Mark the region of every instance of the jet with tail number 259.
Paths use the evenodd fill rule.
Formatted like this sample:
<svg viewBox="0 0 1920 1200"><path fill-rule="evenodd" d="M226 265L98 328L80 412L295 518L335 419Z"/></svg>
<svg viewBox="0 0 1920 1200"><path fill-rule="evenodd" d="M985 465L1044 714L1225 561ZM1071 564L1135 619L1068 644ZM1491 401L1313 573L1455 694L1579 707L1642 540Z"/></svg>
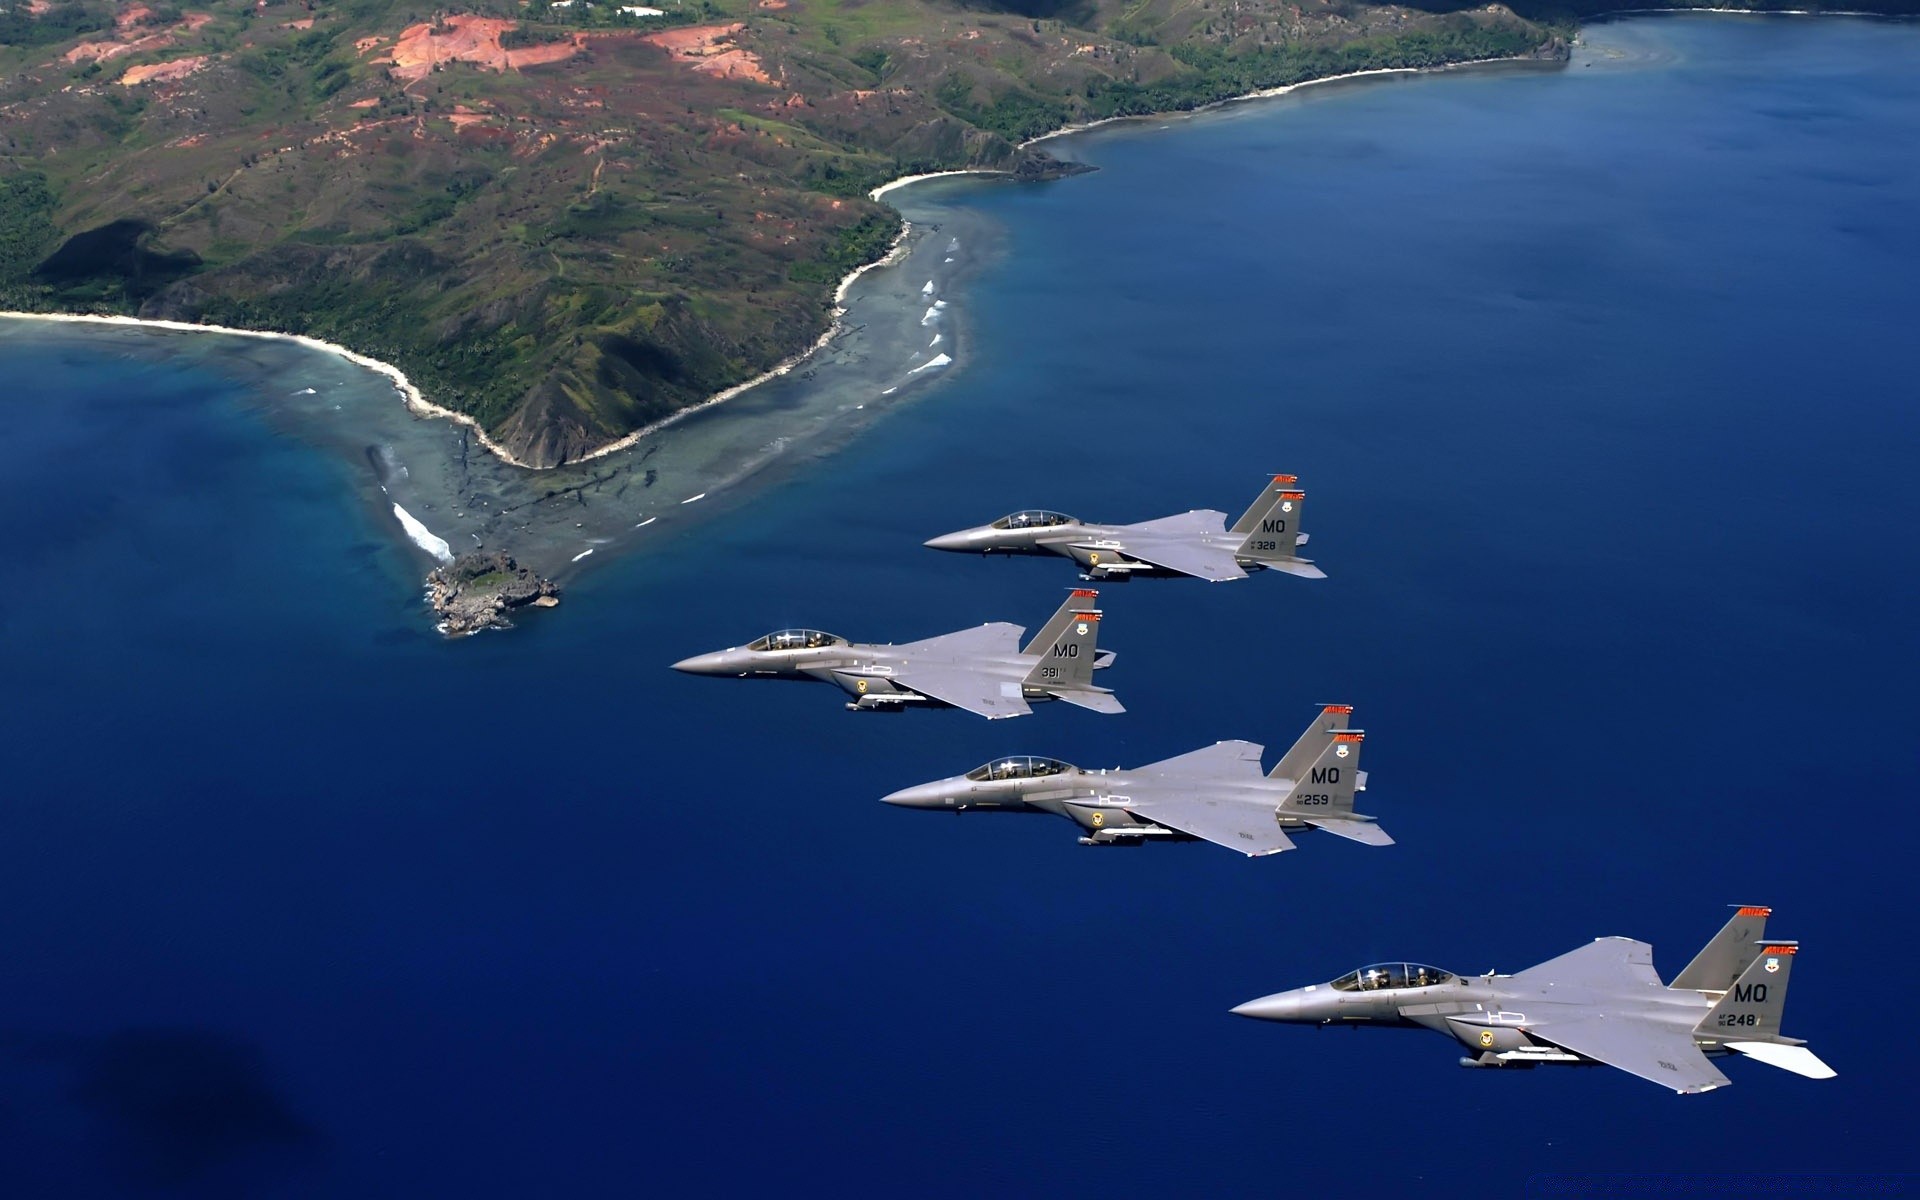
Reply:
<svg viewBox="0 0 1920 1200"><path fill-rule="evenodd" d="M909 705L953 706L992 719L1027 715L1033 702L1060 700L1104 714L1125 711L1111 690L1092 683L1093 671L1110 666L1114 653L1095 650L1101 613L1093 606L1098 593L1083 588L1074 592L1033 639L1021 647L1022 626L999 622L907 644L862 644L816 630L792 629L769 634L747 645L695 656L673 664L675 670L702 675L801 679L834 683L851 697L846 707L858 711L902 711Z"/></svg>
<svg viewBox="0 0 1920 1200"><path fill-rule="evenodd" d="M963 775L903 789L882 798L899 807L947 811L1044 812L1066 817L1081 827L1085 845L1141 845L1150 840L1209 841L1257 857L1295 848L1289 835L1318 828L1367 845L1388 845L1393 841L1370 817L1353 812L1355 793L1366 785L1359 763L1363 733L1348 729L1349 705L1328 705L1271 772L1261 775L1262 746L1233 740L1134 769L1086 770L1049 758L1019 756L997 759Z"/></svg>
<svg viewBox="0 0 1920 1200"><path fill-rule="evenodd" d="M1652 965L1649 943L1608 936L1514 975L1459 976L1421 964L1389 962L1362 968L1333 981L1255 999L1231 1010L1238 1015L1273 1021L1326 1025L1370 1024L1431 1029L1455 1038L1471 1052L1460 1065L1488 1068L1584 1063L1609 1065L1683 1094L1705 1092L1730 1083L1710 1060L1736 1054L1810 1078L1832 1078L1835 1073L1800 1041L1780 1034L1783 1006L1798 943L1765 937L1766 907L1744 906L1670 984L1663 984Z"/></svg>
<svg viewBox="0 0 1920 1200"><path fill-rule="evenodd" d="M1075 561L1088 579L1126 581L1137 575L1191 576L1215 582L1245 578L1250 570L1270 569L1308 578L1325 578L1324 572L1296 552L1308 540L1299 525L1305 497L1293 475L1276 475L1244 514L1229 529L1224 512L1196 510L1170 517L1127 525L1092 524L1047 509L1016 512L987 525L942 535L924 543L930 548L962 552L1034 555L1059 554Z"/></svg>

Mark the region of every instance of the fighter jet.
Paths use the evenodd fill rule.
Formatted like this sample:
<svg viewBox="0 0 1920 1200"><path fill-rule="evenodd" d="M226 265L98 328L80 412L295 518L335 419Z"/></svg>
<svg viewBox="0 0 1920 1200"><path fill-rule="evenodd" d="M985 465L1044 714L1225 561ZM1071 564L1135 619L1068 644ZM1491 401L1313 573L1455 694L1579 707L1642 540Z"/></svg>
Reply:
<svg viewBox="0 0 1920 1200"><path fill-rule="evenodd" d="M673 664L675 670L702 675L787 678L831 682L852 697L846 708L858 711L903 711L909 705L951 706L994 719L1027 715L1032 702L1060 700L1104 714L1125 711L1110 689L1092 684L1092 673L1113 663L1113 652L1095 650L1101 613L1093 607L1097 591L1077 589L1024 649L1020 646L1021 626L999 622L903 645L855 643L817 630L791 629L769 634L745 646L695 656Z"/></svg>
<svg viewBox="0 0 1920 1200"><path fill-rule="evenodd" d="M1709 1091L1731 1082L1709 1061L1734 1052L1812 1079L1832 1078L1836 1074L1799 1040L1780 1035L1781 1013L1798 943L1764 936L1767 907L1743 906L1670 985L1663 985L1652 965L1650 944L1621 937L1606 937L1514 975L1458 976L1431 966L1394 962L1365 967L1333 981L1251 1000L1231 1010L1236 1014L1265 1020L1326 1025L1374 1024L1431 1029L1453 1037L1473 1052L1460 1065L1486 1068L1595 1063L1611 1066L1684 1094Z"/></svg>
<svg viewBox="0 0 1920 1200"><path fill-rule="evenodd" d="M1088 579L1126 581L1137 575L1191 576L1215 582L1245 578L1250 570L1270 569L1307 578L1325 578L1324 572L1296 552L1309 538L1299 530L1305 493L1298 489L1295 475L1276 475L1231 529L1225 527L1226 513L1206 509L1129 525L1092 524L1046 509L1012 513L988 525L941 535L923 543L930 548L953 551L1031 555L1058 554L1074 560Z"/></svg>
<svg viewBox="0 0 1920 1200"><path fill-rule="evenodd" d="M1051 758L1016 756L994 760L966 774L896 791L882 800L899 807L953 811L1043 812L1066 817L1082 827L1082 845L1141 845L1149 841L1210 841L1255 858L1295 848L1289 834L1318 828L1367 845L1389 845L1393 841L1370 817L1353 812L1355 791L1365 788L1365 773L1358 769L1363 732L1347 729L1351 706L1328 705L1269 774L1260 774L1262 746L1233 740L1134 769L1085 770Z"/></svg>

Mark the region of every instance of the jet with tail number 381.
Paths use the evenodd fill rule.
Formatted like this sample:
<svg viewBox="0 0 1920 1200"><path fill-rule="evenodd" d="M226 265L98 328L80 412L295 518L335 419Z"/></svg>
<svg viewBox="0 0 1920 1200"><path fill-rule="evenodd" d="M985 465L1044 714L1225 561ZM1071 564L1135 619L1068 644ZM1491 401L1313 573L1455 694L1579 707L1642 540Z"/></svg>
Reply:
<svg viewBox="0 0 1920 1200"><path fill-rule="evenodd" d="M1801 1041L1780 1034L1782 1010L1798 943L1765 937L1766 907L1744 906L1670 984L1662 983L1652 964L1650 944L1622 937L1606 937L1513 975L1460 976L1426 965L1396 962L1369 965L1333 981L1254 999L1231 1010L1250 1018L1303 1024L1426 1028L1453 1037L1470 1051L1460 1065L1479 1068L1603 1064L1686 1094L1710 1091L1730 1083L1712 1061L1736 1054L1810 1078L1827 1079L1836 1074Z"/></svg>
<svg viewBox="0 0 1920 1200"><path fill-rule="evenodd" d="M882 798L897 807L956 812L983 811L1043 812L1066 817L1082 828L1082 845L1142 845L1149 841L1209 841L1257 858L1295 848L1291 835L1317 829L1368 845L1389 845L1393 841L1370 817L1354 812L1354 794L1365 786L1365 773L1359 769L1363 733L1348 728L1349 705L1328 705L1269 773L1261 775L1262 746L1233 740L1133 769L1086 770L1049 758L1018 756L996 759L967 774L903 789Z"/></svg>
<svg viewBox="0 0 1920 1200"><path fill-rule="evenodd" d="M675 670L700 675L782 678L831 682L850 696L847 708L858 711L900 712L909 706L956 707L992 719L1027 715L1033 702L1059 700L1103 714L1125 711L1110 689L1092 683L1093 672L1112 664L1114 653L1095 649L1101 614L1093 605L1098 593L1081 588L1073 592L1036 636L1021 647L1022 627L1001 621L905 644L862 644L816 630L791 629L769 634L745 646L698 655L673 664Z"/></svg>

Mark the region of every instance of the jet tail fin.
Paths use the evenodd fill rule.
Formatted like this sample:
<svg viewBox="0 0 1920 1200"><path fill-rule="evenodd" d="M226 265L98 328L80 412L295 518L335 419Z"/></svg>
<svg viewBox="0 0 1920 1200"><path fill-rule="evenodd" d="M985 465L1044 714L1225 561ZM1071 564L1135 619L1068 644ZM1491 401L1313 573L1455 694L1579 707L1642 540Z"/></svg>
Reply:
<svg viewBox="0 0 1920 1200"><path fill-rule="evenodd" d="M1314 824L1316 818L1352 818L1358 781L1360 754L1364 733L1358 730L1343 730L1331 733L1331 739L1278 807L1279 814Z"/></svg>
<svg viewBox="0 0 1920 1200"><path fill-rule="evenodd" d="M1305 493L1297 488L1295 476L1276 476L1261 495L1233 527L1232 532L1242 535L1242 541L1236 552L1236 558L1257 562L1269 568L1308 578L1324 578L1325 574L1309 560L1300 558L1297 552L1302 539L1301 526Z"/></svg>
<svg viewBox="0 0 1920 1200"><path fill-rule="evenodd" d="M1274 475L1256 499L1228 530L1233 533L1246 534L1254 531L1261 517L1267 514L1277 503L1281 492L1293 490L1299 481L1296 475Z"/></svg>
<svg viewBox="0 0 1920 1200"><path fill-rule="evenodd" d="M1347 729L1353 706L1329 704L1323 705L1320 713L1269 773L1270 778L1300 779L1331 741L1331 733Z"/></svg>
<svg viewBox="0 0 1920 1200"><path fill-rule="evenodd" d="M1780 1025L1788 983L1797 947L1797 942L1768 940L1763 943L1759 953L1694 1029L1694 1036L1716 1041L1781 1042Z"/></svg>
<svg viewBox="0 0 1920 1200"><path fill-rule="evenodd" d="M1721 992L1732 986L1760 954L1770 907L1740 906L1724 926L1668 986L1678 989Z"/></svg>
<svg viewBox="0 0 1920 1200"><path fill-rule="evenodd" d="M1029 653L1037 653L1040 660L1025 677L1024 684L1053 691L1059 688L1078 690L1090 685L1095 666L1097 631L1101 615L1098 610L1082 608L1071 612L1050 644L1043 645L1036 640Z"/></svg>
<svg viewBox="0 0 1920 1200"><path fill-rule="evenodd" d="M1075 612L1093 609L1098 595L1097 591L1090 589L1074 589L1056 612L1040 629L1022 650L1022 654L1040 654L1053 644L1072 622Z"/></svg>

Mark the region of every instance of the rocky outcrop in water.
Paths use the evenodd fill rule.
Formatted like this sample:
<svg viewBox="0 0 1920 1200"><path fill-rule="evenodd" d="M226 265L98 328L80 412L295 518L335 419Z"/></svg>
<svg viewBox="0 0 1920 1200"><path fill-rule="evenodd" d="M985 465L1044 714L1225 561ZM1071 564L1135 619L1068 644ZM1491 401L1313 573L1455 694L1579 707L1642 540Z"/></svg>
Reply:
<svg viewBox="0 0 1920 1200"><path fill-rule="evenodd" d="M504 551L468 553L432 571L427 578L428 599L440 620L438 627L447 636L462 636L490 628L511 627L506 615L512 610L527 607L553 607L559 604L559 589L554 583L521 566Z"/></svg>

